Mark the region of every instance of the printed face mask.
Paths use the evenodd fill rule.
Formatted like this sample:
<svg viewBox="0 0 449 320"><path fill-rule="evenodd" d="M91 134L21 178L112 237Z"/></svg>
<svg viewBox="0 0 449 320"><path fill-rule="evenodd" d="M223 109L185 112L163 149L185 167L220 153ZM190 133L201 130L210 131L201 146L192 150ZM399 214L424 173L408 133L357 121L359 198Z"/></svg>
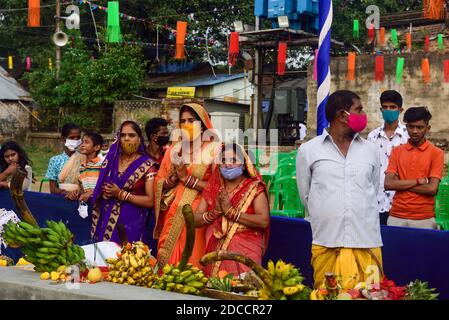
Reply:
<svg viewBox="0 0 449 320"><path fill-rule="evenodd" d="M220 171L225 180L234 180L241 176L243 173L243 165L238 166L240 167L228 168L220 168Z"/></svg>
<svg viewBox="0 0 449 320"><path fill-rule="evenodd" d="M130 155L135 153L137 152L139 147L139 143L121 143L121 146L123 151L126 155Z"/></svg>
<svg viewBox="0 0 449 320"><path fill-rule="evenodd" d="M348 120L347 124L354 132L358 132L357 133L362 131L366 128L368 120L366 114L352 114L346 111L345 111L348 115Z"/></svg>
<svg viewBox="0 0 449 320"><path fill-rule="evenodd" d="M71 151L75 151L77 147L79 147L82 143L82 141L80 140L76 140L66 139L65 146L66 147Z"/></svg>
<svg viewBox="0 0 449 320"><path fill-rule="evenodd" d="M189 141L193 141L197 139L201 133L201 129L199 125L199 123L195 123L191 124L192 123L188 123L186 124L181 124L181 129L185 130L185 134L186 132L188 135L188 137L186 137Z"/></svg>
<svg viewBox="0 0 449 320"><path fill-rule="evenodd" d="M389 124L396 122L398 120L400 113L400 111L398 110L382 110L382 115L385 122Z"/></svg>

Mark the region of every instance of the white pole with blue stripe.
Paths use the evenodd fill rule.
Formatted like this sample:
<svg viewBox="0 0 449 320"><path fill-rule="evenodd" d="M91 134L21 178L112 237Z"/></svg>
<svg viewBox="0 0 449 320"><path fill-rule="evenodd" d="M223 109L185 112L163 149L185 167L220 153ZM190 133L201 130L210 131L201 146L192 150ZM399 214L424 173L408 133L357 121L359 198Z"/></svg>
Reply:
<svg viewBox="0 0 449 320"><path fill-rule="evenodd" d="M333 16L333 7L332 0L319 0L319 24L320 32L319 36L318 57L317 69L318 73L317 112L317 135L321 135L324 129L328 127L328 122L325 115L325 108L330 92L331 77L330 68L331 29Z"/></svg>

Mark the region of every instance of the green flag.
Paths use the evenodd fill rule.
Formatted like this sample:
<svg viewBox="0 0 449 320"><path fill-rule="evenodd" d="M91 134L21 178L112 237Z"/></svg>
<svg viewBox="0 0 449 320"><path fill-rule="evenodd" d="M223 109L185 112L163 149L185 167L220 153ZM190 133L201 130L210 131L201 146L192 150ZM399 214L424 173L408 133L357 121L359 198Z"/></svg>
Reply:
<svg viewBox="0 0 449 320"><path fill-rule="evenodd" d="M354 39L358 39L360 35L360 31L359 22L358 20L354 20L353 23L353 37Z"/></svg>
<svg viewBox="0 0 449 320"><path fill-rule="evenodd" d="M397 84L401 84L402 82L404 66L404 62L405 62L404 58L400 57L399 56L397 60L396 71L396 82Z"/></svg>
<svg viewBox="0 0 449 320"><path fill-rule="evenodd" d="M398 46L398 38L397 31L396 29L392 29L391 32L391 40L393 44L393 45L396 49Z"/></svg>
<svg viewBox="0 0 449 320"><path fill-rule="evenodd" d="M444 48L443 34L438 34L438 48L441 50L445 49Z"/></svg>
<svg viewBox="0 0 449 320"><path fill-rule="evenodd" d="M116 43L121 42L122 39L121 34L120 28L119 9L119 2L117 1L110 1L109 3L108 1L107 22L107 41L112 43Z"/></svg>

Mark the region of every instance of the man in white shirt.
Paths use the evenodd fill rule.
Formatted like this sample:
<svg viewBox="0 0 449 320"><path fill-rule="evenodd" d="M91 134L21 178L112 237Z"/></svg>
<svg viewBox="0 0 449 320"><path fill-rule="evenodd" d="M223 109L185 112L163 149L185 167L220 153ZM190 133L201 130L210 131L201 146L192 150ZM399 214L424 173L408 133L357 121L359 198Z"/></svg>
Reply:
<svg viewBox="0 0 449 320"><path fill-rule="evenodd" d="M382 274L381 238L376 196L379 188L380 163L376 146L362 138L358 133L365 129L367 121L359 96L349 91L337 91L329 97L326 107L326 117L330 124L328 131L304 144L299 149L297 159L297 179L300 196L309 213L313 239L312 248L312 265L314 269L315 288L321 286L326 272L332 272L341 278L343 288L352 289L358 282L366 280L368 266L376 265Z"/></svg>
<svg viewBox="0 0 449 320"><path fill-rule="evenodd" d="M374 143L378 147L381 166L380 179L380 188L377 196L378 206L378 210L380 217L380 224L386 226L395 192L393 191L384 191L385 172L388 167L388 161L393 148L403 144L406 144L409 138L407 131L406 126L399 122L399 116L403 111L403 101L402 97L397 91L391 90L387 90L382 93L380 99L382 116L384 120L384 124L370 132L368 136L368 140Z"/></svg>

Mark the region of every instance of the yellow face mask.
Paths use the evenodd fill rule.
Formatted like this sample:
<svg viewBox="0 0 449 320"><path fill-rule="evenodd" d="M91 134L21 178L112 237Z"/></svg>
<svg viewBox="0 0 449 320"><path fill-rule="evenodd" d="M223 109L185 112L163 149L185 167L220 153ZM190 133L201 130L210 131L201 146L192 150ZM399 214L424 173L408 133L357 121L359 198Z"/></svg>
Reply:
<svg viewBox="0 0 449 320"><path fill-rule="evenodd" d="M201 127L200 122L193 122L195 123L191 123L181 124L181 129L186 131L183 133L189 136L186 137L189 141L193 141L197 139L201 134Z"/></svg>

